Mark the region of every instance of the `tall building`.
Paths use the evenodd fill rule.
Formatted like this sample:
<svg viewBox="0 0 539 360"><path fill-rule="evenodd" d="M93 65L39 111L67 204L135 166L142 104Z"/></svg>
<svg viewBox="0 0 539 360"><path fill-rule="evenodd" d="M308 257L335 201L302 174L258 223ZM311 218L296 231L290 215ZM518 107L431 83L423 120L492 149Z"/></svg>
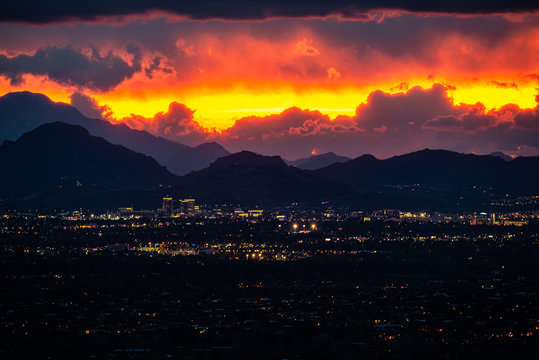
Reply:
<svg viewBox="0 0 539 360"><path fill-rule="evenodd" d="M121 217L128 217L133 215L134 209L131 207L120 207L122 208L118 208L117 215Z"/></svg>
<svg viewBox="0 0 539 360"><path fill-rule="evenodd" d="M262 217L263 213L263 210L256 209L254 210L248 210L248 214L249 218L255 218Z"/></svg>
<svg viewBox="0 0 539 360"><path fill-rule="evenodd" d="M173 199L170 197L164 197L163 199L163 203L162 207L163 209L163 213L167 216L172 216L173 212Z"/></svg>
<svg viewBox="0 0 539 360"><path fill-rule="evenodd" d="M187 216L194 216L195 214L195 199L182 199L184 200L180 200L180 211L182 215Z"/></svg>

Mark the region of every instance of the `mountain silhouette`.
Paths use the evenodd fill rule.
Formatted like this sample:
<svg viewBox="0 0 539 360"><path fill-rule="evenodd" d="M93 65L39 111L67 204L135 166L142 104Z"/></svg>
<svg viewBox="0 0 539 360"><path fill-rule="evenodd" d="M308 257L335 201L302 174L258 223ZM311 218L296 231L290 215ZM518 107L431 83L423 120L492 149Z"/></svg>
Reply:
<svg viewBox="0 0 539 360"><path fill-rule="evenodd" d="M303 169L310 170L316 170L330 165L335 163L344 162L351 160L350 158L343 156L339 156L332 152L328 152L323 154L315 155L305 158L298 159L293 161L287 161L287 164Z"/></svg>
<svg viewBox="0 0 539 360"><path fill-rule="evenodd" d="M0 165L4 171L0 181L0 194L5 197L22 196L41 191L57 184L65 179L75 179L111 190L120 190L140 188L153 188L163 185L171 185L177 182L178 177L171 173L149 156L133 152L122 145L114 145L101 138L91 136L87 130L80 126L56 122L43 125L23 135L16 141L5 141L0 147Z"/></svg>
<svg viewBox="0 0 539 360"><path fill-rule="evenodd" d="M160 164L166 166L169 170L178 175L182 175L194 170L199 170L204 168L217 158L230 154L227 150L217 143L202 144L194 148L177 142L153 135L145 131L132 129L123 123L114 124L100 119L87 118L71 105L54 102L44 95L28 92L13 92L0 97L0 140L15 140L25 133L43 124L59 121L65 123L83 126L94 136L102 137L110 143L122 145L134 151L154 157Z"/></svg>
<svg viewBox="0 0 539 360"><path fill-rule="evenodd" d="M464 154L445 150L432 150L423 150L382 160L377 159L371 155L364 155L344 163L334 164L315 171L316 175L329 180L338 181L349 185L358 190L381 188L385 186L408 185L418 185L441 189L452 189L459 190L476 187L489 188L500 193L508 192L518 194L537 194L539 179L539 157L520 157L509 162L503 160L497 156Z"/></svg>
<svg viewBox="0 0 539 360"><path fill-rule="evenodd" d="M502 152L494 152L489 155L491 156L498 157L508 162L513 160L514 159L510 156Z"/></svg>
<svg viewBox="0 0 539 360"><path fill-rule="evenodd" d="M295 202L314 203L332 198L342 198L351 193L348 187L334 182L318 178L308 171L289 166L278 156L264 156L247 151L243 151L216 160L207 168L197 172L193 172L181 178L180 185L174 188L174 193L178 196L194 196L210 203L232 203L264 206L289 204Z"/></svg>
<svg viewBox="0 0 539 360"><path fill-rule="evenodd" d="M172 153L164 163L168 164L167 167L173 173L181 175L186 174L192 171L200 170L207 167L212 162L221 157L231 154L219 144L215 142L207 142L209 143L204 143L192 148L188 147Z"/></svg>
<svg viewBox="0 0 539 360"><path fill-rule="evenodd" d="M362 209L384 208L445 210L449 211L474 210L490 206L491 200L506 196L537 195L539 180L539 157L519 157L508 162L496 156L463 154L445 150L423 150L382 160L370 155L363 155L347 162L333 164L317 170L305 170L286 164L280 156L265 156L245 151L217 158L207 168L179 177L174 175L152 158L94 136L81 126L55 122L41 126L23 135L16 141L5 141L0 147L0 165L4 171L0 181L0 196L3 208L20 208L26 206L47 209L63 209L70 206L86 206L97 209L119 206L157 207L162 195L171 195L175 198L194 197L204 204L235 204L267 207L288 205L295 202L312 206L328 201L334 204L347 205ZM219 149L219 144L207 143L200 147Z"/></svg>

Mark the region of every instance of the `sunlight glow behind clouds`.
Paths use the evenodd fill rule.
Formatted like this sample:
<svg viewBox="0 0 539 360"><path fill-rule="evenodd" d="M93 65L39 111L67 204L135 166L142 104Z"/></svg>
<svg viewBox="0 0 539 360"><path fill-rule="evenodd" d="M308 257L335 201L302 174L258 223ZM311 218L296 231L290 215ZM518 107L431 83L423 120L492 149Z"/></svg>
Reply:
<svg viewBox="0 0 539 360"><path fill-rule="evenodd" d="M358 107L367 102L370 94L379 90L389 94L403 93L416 86L427 89L442 83L453 105L482 103L487 111L499 109L508 104L515 104L522 109L534 109L537 105L539 62L539 14L527 14L516 16L492 15L459 15L389 12L387 16L357 20L335 19L276 19L260 21L184 21L178 18L151 17L116 23L51 24L37 27L23 24L0 24L1 37L0 86L0 93L25 90L44 93L55 101L69 102L72 93L82 93L109 109L108 119L117 121L135 116L151 121L157 113L166 112L172 102L177 102L194 111L193 118L201 127L221 131L232 127L238 119L250 116L265 117L295 107L305 110L319 111L330 119L354 116ZM82 55L94 60L60 74L52 61L47 69L35 61L30 68L25 61L44 49L69 49L80 61ZM111 72L116 72L115 61L125 73L107 79ZM137 49L136 58L125 50L129 43ZM382 118L375 128L383 130ZM384 133L392 130L386 126Z"/></svg>

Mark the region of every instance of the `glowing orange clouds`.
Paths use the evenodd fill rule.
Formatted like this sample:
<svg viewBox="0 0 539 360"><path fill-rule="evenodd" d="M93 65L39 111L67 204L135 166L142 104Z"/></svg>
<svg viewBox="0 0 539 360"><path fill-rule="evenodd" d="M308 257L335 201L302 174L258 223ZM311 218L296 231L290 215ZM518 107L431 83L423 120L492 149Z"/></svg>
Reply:
<svg viewBox="0 0 539 360"><path fill-rule="evenodd" d="M178 102L195 111L193 119L206 128L222 130L232 127L236 120L248 116L265 116L279 113L290 107L317 110L333 119L341 115L353 116L358 106L366 101L370 93L379 90L392 94L404 92L417 85L427 89L436 84L445 84L454 105L483 103L488 111L511 103L529 109L536 107L537 79L531 75L539 73L539 24L537 15L523 16L517 19L495 16L480 16L464 18L442 15L416 15L400 13L370 21L348 21L343 19L271 20L256 22L201 22L163 21L153 18L139 24L118 24L108 27L103 24L88 24L70 27L69 31L59 25L48 26L57 29L49 34L47 28L34 36L43 36L43 43L67 43L72 52L91 58L96 50L98 65L82 71L83 79L111 74L116 67L129 70L113 89L100 89L82 84L80 71L64 75L64 86L54 81L54 71L63 71L53 66L39 75L20 74L24 82L13 84L0 75L0 92L27 90L46 94L54 100L67 102L74 91L83 92L111 110L110 118L119 121L134 114L150 120L157 113L166 111L172 102ZM21 51L13 40L4 55L9 62ZM17 63L11 69L0 69L5 76L16 76ZM35 61L34 53L25 48L25 53ZM139 52L131 51L135 45Z"/></svg>
<svg viewBox="0 0 539 360"><path fill-rule="evenodd" d="M6 79L0 76L0 94L4 95L10 92L23 91L42 93L46 95L52 100L56 102L70 103L70 94L74 92L77 89L64 86L56 83L45 78L28 75L26 75L22 83L17 85L13 85Z"/></svg>
<svg viewBox="0 0 539 360"><path fill-rule="evenodd" d="M403 49L400 55L389 54L382 48L370 45L365 39L353 44L333 42L315 32L301 28L292 29L289 36L272 39L254 36L241 32L221 36L205 34L175 41L179 57L168 61L176 62L175 73L148 80L138 75L120 85L114 93L94 94L99 103L110 105L116 118L120 119L133 113L150 117L157 112L165 110L170 102L178 101L196 110L194 119L204 126L220 129L231 127L236 119L250 115L261 116L278 113L291 106L320 111L333 118L339 115L352 115L358 105L366 100L369 93L378 89L390 93L407 90L396 86L401 83L428 88L437 83L447 84L455 104L482 102L488 109L497 108L511 102L522 108L536 107L537 81L528 75L539 71L539 62L530 54L539 53L538 32L534 28L508 36L494 46L486 46L481 39L453 33L437 34L436 40L416 49ZM515 86L499 86L506 82Z"/></svg>

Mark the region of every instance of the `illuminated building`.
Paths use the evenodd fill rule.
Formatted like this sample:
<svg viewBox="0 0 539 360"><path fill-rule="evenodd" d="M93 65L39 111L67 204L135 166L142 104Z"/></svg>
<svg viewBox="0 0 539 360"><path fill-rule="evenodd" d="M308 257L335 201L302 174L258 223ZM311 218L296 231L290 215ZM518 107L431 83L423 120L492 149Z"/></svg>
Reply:
<svg viewBox="0 0 539 360"><path fill-rule="evenodd" d="M240 209L236 209L235 211L234 209L233 217L236 218L247 218L249 216L248 212L244 212L244 211Z"/></svg>
<svg viewBox="0 0 539 360"><path fill-rule="evenodd" d="M180 213L185 216L194 216L196 212L195 209L195 199L182 199L184 200L180 200Z"/></svg>
<svg viewBox="0 0 539 360"><path fill-rule="evenodd" d="M248 210L248 216L251 218L257 218L262 216L263 214L263 210Z"/></svg>
<svg viewBox="0 0 539 360"><path fill-rule="evenodd" d="M248 217L248 213L246 213L240 208L236 208L233 213L233 217L236 218L243 218Z"/></svg>
<svg viewBox="0 0 539 360"><path fill-rule="evenodd" d="M169 216L171 216L173 213L173 199L170 197L164 197L163 200L163 205L162 207L164 215Z"/></svg>
<svg viewBox="0 0 539 360"><path fill-rule="evenodd" d="M151 217L155 216L155 211L151 210L135 210L131 207L121 207L123 208L118 208L117 213L118 217L123 218L134 218L147 217Z"/></svg>
<svg viewBox="0 0 539 360"><path fill-rule="evenodd" d="M118 208L118 210L117 212L119 217L126 216L131 216L133 213L134 209L131 207L121 207L123 208Z"/></svg>

